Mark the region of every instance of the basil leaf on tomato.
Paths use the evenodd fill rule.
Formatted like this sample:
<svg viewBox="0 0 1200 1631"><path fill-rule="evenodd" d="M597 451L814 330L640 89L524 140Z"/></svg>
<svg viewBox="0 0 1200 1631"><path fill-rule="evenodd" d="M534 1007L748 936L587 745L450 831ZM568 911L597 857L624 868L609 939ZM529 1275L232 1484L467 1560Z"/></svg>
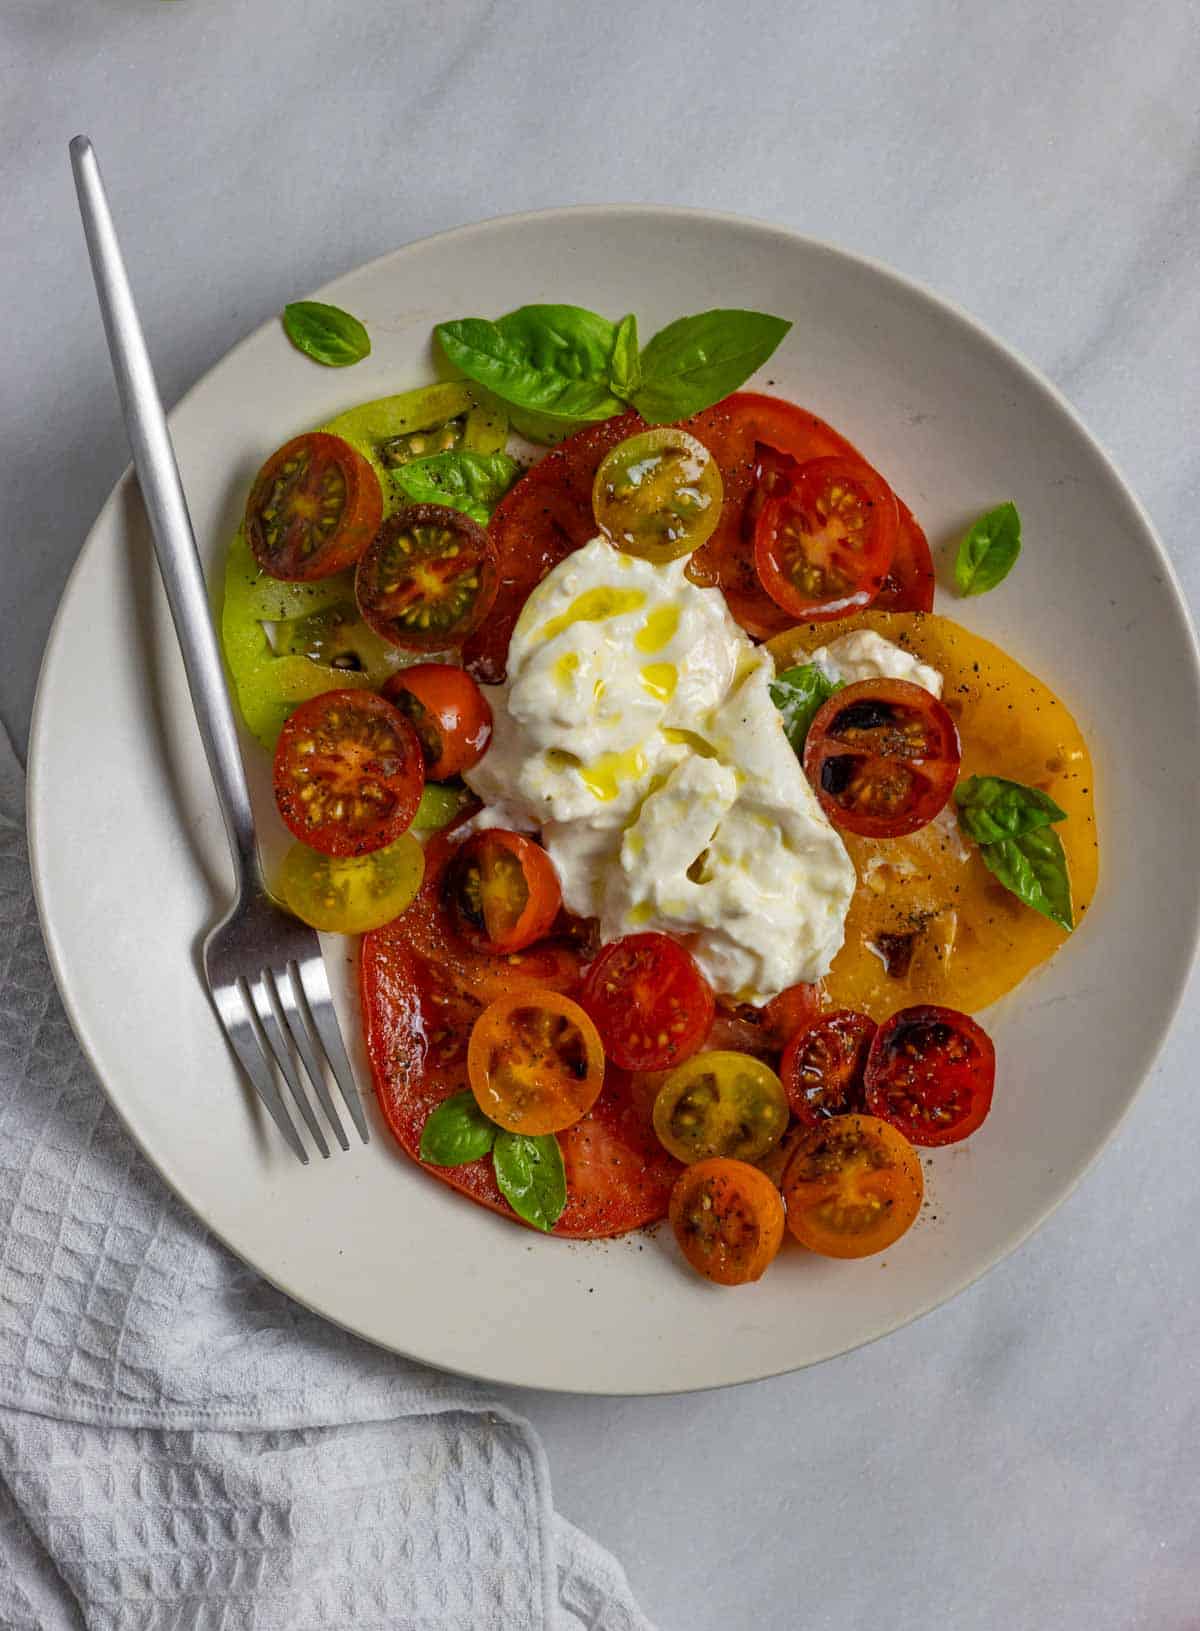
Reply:
<svg viewBox="0 0 1200 1631"><path fill-rule="evenodd" d="M338 307L318 302L305 301L287 304L282 315L284 329L293 345L316 362L329 367L347 367L365 358L371 352L371 343L365 327L356 317Z"/></svg>
<svg viewBox="0 0 1200 1631"><path fill-rule="evenodd" d="M805 664L782 671L768 686L771 697L782 716L785 733L795 753L800 757L812 721L824 702L845 686L843 681L830 679L816 664Z"/></svg>
<svg viewBox="0 0 1200 1631"><path fill-rule="evenodd" d="M621 411L621 405L608 386L608 370L617 332L611 321L577 306L537 305L520 308L495 322L479 318L467 318L437 325L435 332L445 356L454 366L511 405L577 422L601 420Z"/></svg>
<svg viewBox="0 0 1200 1631"><path fill-rule="evenodd" d="M1005 778L990 776L972 776L958 783L954 792L960 824L969 836L982 845L1022 835L1067 819L1066 813L1047 793Z"/></svg>
<svg viewBox="0 0 1200 1631"><path fill-rule="evenodd" d="M557 1138L552 1134L533 1136L500 1130L496 1135L493 1151L493 1160L498 1186L514 1211L527 1222L544 1231L552 1229L565 1207L567 1198L565 1168Z"/></svg>
<svg viewBox="0 0 1200 1631"><path fill-rule="evenodd" d="M733 309L716 309L677 320L657 333L642 350L639 361L643 380L632 398L633 405L650 425L669 422L695 414L739 388L772 354L791 328L790 322L764 313Z"/></svg>
<svg viewBox="0 0 1200 1631"><path fill-rule="evenodd" d="M984 514L972 526L960 544L955 563L955 581L960 595L971 596L986 592L998 586L1007 576L1016 562L1021 550L1021 524L1019 514L1013 502L1006 502Z"/></svg>
<svg viewBox="0 0 1200 1631"><path fill-rule="evenodd" d="M617 327L609 369L609 382L614 393L624 401L631 401L640 386L642 377L638 345L638 329L636 316L632 312L621 319Z"/></svg>
<svg viewBox="0 0 1200 1631"><path fill-rule="evenodd" d="M422 1161L440 1167L452 1167L466 1164L487 1155L492 1149L498 1129L480 1108L473 1094L467 1090L444 1100L429 1114L422 1131L418 1152Z"/></svg>
<svg viewBox="0 0 1200 1631"><path fill-rule="evenodd" d="M1052 826L1044 826L1011 838L1007 838L980 846L980 857L997 879L1023 902L1069 932L1074 927L1067 862L1061 838Z"/></svg>
<svg viewBox="0 0 1200 1631"><path fill-rule="evenodd" d="M423 458L413 459L397 466L390 472L393 487L412 502L443 504L463 511L481 524L486 525L495 506L520 473L520 465L504 452L484 454L464 451L450 451Z"/></svg>

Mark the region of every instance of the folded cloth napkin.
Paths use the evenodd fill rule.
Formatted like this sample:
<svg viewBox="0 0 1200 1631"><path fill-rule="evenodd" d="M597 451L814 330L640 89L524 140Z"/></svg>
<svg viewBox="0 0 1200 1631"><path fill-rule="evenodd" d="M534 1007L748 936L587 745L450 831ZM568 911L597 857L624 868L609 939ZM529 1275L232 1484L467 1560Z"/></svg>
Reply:
<svg viewBox="0 0 1200 1631"><path fill-rule="evenodd" d="M0 1625L18 1631L88 1628L316 1631L483 1631L588 1627L588 1631L651 1631L614 1560L552 1511L545 1456L530 1426L472 1386L387 1354L304 1311L232 1257L171 1195L128 1138L78 1048L53 984L33 903L23 828L23 775L0 731Z"/></svg>

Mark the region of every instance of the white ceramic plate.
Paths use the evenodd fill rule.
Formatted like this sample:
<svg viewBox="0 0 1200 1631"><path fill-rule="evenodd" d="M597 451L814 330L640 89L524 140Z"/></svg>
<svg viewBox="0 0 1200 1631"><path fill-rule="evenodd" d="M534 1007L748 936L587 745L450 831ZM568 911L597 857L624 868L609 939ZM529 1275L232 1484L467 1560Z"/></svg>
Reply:
<svg viewBox="0 0 1200 1631"><path fill-rule="evenodd" d="M198 981L197 947L230 889L226 850L135 488L123 480L100 515L62 600L45 658L34 721L30 807L36 884L52 961L75 1027L112 1099L145 1152L196 1213L240 1255L300 1301L375 1341L441 1366L504 1382L587 1392L660 1392L737 1382L809 1364L877 1337L949 1298L1020 1243L1064 1197L1113 1132L1152 1063L1179 999L1196 941L1200 871L1194 863L1200 694L1195 643L1171 568L1138 504L1064 401L1028 367L957 311L882 268L768 226L692 212L617 208L560 211L487 223L415 244L337 280L321 293L367 321L375 349L353 371L324 371L293 351L274 322L237 347L177 408L172 423L202 552L215 585L253 471L277 444L353 403L427 382L433 322L550 299L639 316L643 334L684 313L731 304L787 315L795 328L758 383L815 409L859 446L917 511L938 554L980 510L1012 496L1024 517L1025 555L1002 590L964 604L939 588L939 607L1000 643L1052 685L1078 716L1095 756L1103 881L1085 925L1057 958L986 1016L1001 1061L994 1110L980 1134L928 1161L932 1205L912 1233L882 1258L844 1265L787 1250L760 1285L723 1293L683 1270L669 1238L574 1244L542 1239L470 1204L420 1173L394 1146L376 1114L373 1144L303 1171L259 1117L235 1073ZM358 1036L347 943L329 941L347 1036ZM247 743L258 809L273 824L263 756Z"/></svg>

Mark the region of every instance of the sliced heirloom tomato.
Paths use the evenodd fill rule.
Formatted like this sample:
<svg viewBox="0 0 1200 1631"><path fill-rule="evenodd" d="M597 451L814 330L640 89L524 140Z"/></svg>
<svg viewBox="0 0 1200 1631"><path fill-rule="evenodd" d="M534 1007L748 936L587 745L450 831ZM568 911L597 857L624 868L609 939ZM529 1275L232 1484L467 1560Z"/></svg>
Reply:
<svg viewBox="0 0 1200 1631"><path fill-rule="evenodd" d="M247 501L245 520L246 537L260 569L272 577L286 581L307 581L331 576L355 564L377 532L382 518L383 500L379 481L369 462L344 439L321 431L298 436L274 453L258 473Z"/></svg>
<svg viewBox="0 0 1200 1631"><path fill-rule="evenodd" d="M844 458L815 459L797 467L784 493L766 500L755 524L754 541L755 564L760 582L777 605L796 621L830 620L864 609L876 600L892 563L898 529L897 504L889 488L868 466Z"/></svg>
<svg viewBox="0 0 1200 1631"><path fill-rule="evenodd" d="M837 828L867 838L894 838L915 832L934 818L947 803L956 780L962 754L956 724L943 704L920 686L894 678L859 681L840 690L824 704L813 719L804 746L803 767L825 813Z"/></svg>
<svg viewBox="0 0 1200 1631"><path fill-rule="evenodd" d="M474 767L484 755L492 734L493 721L491 708L474 679L458 666L441 663L417 663L392 676L383 687L383 694L411 721L420 740L428 779L441 781Z"/></svg>
<svg viewBox="0 0 1200 1631"><path fill-rule="evenodd" d="M481 1109L493 1121L512 1132L533 1135L559 1132L580 1119L598 1099L605 1075L603 1046L591 1019L575 1002L557 992L530 990L498 998L483 1011L471 1032L467 1056L469 1082Z"/></svg>
<svg viewBox="0 0 1200 1631"><path fill-rule="evenodd" d="M821 984L800 983L787 988L764 1006L733 1002L726 996L717 996L715 1017L709 1041L711 1048L747 1053L764 1059L779 1055L792 1035L820 1014L826 1003Z"/></svg>
<svg viewBox="0 0 1200 1631"><path fill-rule="evenodd" d="M854 1114L832 1118L807 1131L795 1145L783 1175L782 1187L789 1231L808 1249L833 1258L858 1258L880 1252L901 1237L918 1217L924 1192L924 1179L920 1159L910 1143L896 1128L869 1115Z"/></svg>
<svg viewBox="0 0 1200 1631"><path fill-rule="evenodd" d="M442 650L462 644L488 614L498 589L495 553L483 528L460 511L440 504L410 504L387 519L357 564L355 584L357 602L364 620L378 635L403 649L421 651Z"/></svg>
<svg viewBox="0 0 1200 1631"><path fill-rule="evenodd" d="M329 691L305 702L291 714L281 730L274 759L274 790L279 813L293 835L322 854L342 857L368 854L393 842L410 827L422 796L424 775L419 741L410 723L386 700L367 691Z"/></svg>
<svg viewBox="0 0 1200 1631"><path fill-rule="evenodd" d="M633 435L606 454L596 472L591 499L596 523L619 550L653 562L664 563L691 553L710 537L718 522L723 500L723 483L717 463L707 447L685 431L667 426Z"/></svg>
<svg viewBox="0 0 1200 1631"><path fill-rule="evenodd" d="M780 1140L788 1124L787 1098L777 1075L764 1062L746 1054L715 1050L697 1054L673 1071L658 1091L653 1110L654 1126L662 1145L685 1164L719 1156L746 1161L759 1160Z"/></svg>
<svg viewBox="0 0 1200 1631"><path fill-rule="evenodd" d="M784 1205L778 1190L766 1175L741 1160L716 1158L703 1160L685 1168L677 1180L671 1196L669 1218L678 1243L688 1263L702 1275L720 1285L731 1286L757 1281L778 1253L785 1226Z"/></svg>
<svg viewBox="0 0 1200 1631"><path fill-rule="evenodd" d="M914 1145L939 1146L957 1142L977 1130L989 1113L994 1089L995 1051L989 1035L971 1017L951 1009L930 1004L901 1009L881 1026L870 1051L865 1074L866 1100L868 1111L898 1128Z"/></svg>
<svg viewBox="0 0 1200 1631"><path fill-rule="evenodd" d="M493 827L473 835L458 847L445 872L444 892L456 931L468 944L481 951L504 954L521 951L549 933L561 907L561 887L553 864L543 848L527 836Z"/></svg>
<svg viewBox="0 0 1200 1631"><path fill-rule="evenodd" d="M424 871L424 854L420 842L410 830L384 848L365 855L338 858L320 854L302 842L292 845L283 861L278 884L279 893L290 910L304 922L321 931L355 936L384 925L406 910L419 891Z"/></svg>
<svg viewBox="0 0 1200 1631"><path fill-rule="evenodd" d="M667 1070L701 1048L712 1027L715 1008L714 993L689 953L667 935L649 932L625 937L606 945L589 968L579 1000L597 1025L608 1057L621 1067L633 1071Z"/></svg>
<svg viewBox="0 0 1200 1631"><path fill-rule="evenodd" d="M792 1112L801 1124L812 1127L831 1117L865 1110L864 1069L877 1026L868 1016L849 1010L837 1010L818 1017L791 1038L781 1058L780 1073Z"/></svg>

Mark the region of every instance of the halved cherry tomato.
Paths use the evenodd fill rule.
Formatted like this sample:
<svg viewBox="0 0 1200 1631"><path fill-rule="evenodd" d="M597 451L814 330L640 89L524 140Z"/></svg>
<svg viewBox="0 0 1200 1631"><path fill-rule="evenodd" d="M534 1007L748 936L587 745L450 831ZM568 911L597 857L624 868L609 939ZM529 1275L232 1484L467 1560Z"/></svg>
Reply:
<svg viewBox="0 0 1200 1631"><path fill-rule="evenodd" d="M679 1246L690 1265L705 1277L721 1285L738 1285L758 1280L777 1254L782 1241L785 1221L783 1201L773 1182L757 1169L739 1160L715 1158L700 1161L682 1171L671 1194L669 1217Z"/></svg>
<svg viewBox="0 0 1200 1631"><path fill-rule="evenodd" d="M715 1007L714 993L689 953L666 934L648 932L624 937L604 947L590 967L579 999L598 1027L609 1059L630 1071L666 1070L695 1052L705 1042L712 1025Z"/></svg>
<svg viewBox="0 0 1200 1631"><path fill-rule="evenodd" d="M619 550L660 564L691 553L710 536L718 523L723 499L723 485L719 468L707 447L690 434L674 427L664 426L632 436L607 453L597 469L591 498L597 524Z"/></svg>
<svg viewBox="0 0 1200 1631"><path fill-rule="evenodd" d="M961 754L957 726L942 703L918 685L895 679L864 680L845 687L821 707L811 724L804 748L804 769L828 818L839 828L865 838L892 838L912 833L930 822L946 804L956 782Z"/></svg>
<svg viewBox="0 0 1200 1631"><path fill-rule="evenodd" d="M274 790L279 813L292 834L314 849L331 856L362 855L387 846L410 827L419 803L425 779L419 742L411 724L384 698L362 690L328 691L304 703L291 714L281 731L274 758Z"/></svg>
<svg viewBox="0 0 1200 1631"><path fill-rule="evenodd" d="M512 993L493 1002L476 1021L468 1044L467 1064L471 1088L484 1114L510 1131L533 1135L557 1132L579 1120L593 1106L603 1086L605 1070L603 1047L592 1020L575 1002L557 992L536 990Z"/></svg>
<svg viewBox="0 0 1200 1631"><path fill-rule="evenodd" d="M365 855L338 858L320 854L301 842L291 846L284 859L279 878L279 892L288 908L304 922L322 931L356 936L388 923L407 909L420 889L424 868L424 853L419 841L410 830L386 847Z"/></svg>
<svg viewBox="0 0 1200 1631"><path fill-rule="evenodd" d="M863 1073L877 1026L868 1016L849 1010L838 1010L820 1016L794 1035L783 1052L779 1071L793 1113L804 1125L813 1126L830 1117L865 1109Z"/></svg>
<svg viewBox="0 0 1200 1631"><path fill-rule="evenodd" d="M667 1151L687 1164L718 1155L752 1162L761 1158L782 1136L788 1124L788 1102L779 1078L764 1062L746 1054L714 1050L698 1054L672 1071L656 1097L653 1114L655 1130Z"/></svg>
<svg viewBox="0 0 1200 1631"><path fill-rule="evenodd" d="M356 573L356 595L363 618L378 635L403 649L423 651L440 650L461 644L485 619L495 598L498 582L495 553L483 528L460 511L442 505L422 503L405 506L384 523L360 559Z"/></svg>
<svg viewBox="0 0 1200 1631"><path fill-rule="evenodd" d="M457 850L446 869L444 895L459 935L476 949L503 955L521 950L547 935L561 907L561 889L554 865L542 847L526 836L495 827L472 835Z"/></svg>
<svg viewBox="0 0 1200 1631"><path fill-rule="evenodd" d="M995 1070L995 1049L986 1032L970 1017L955 1010L933 1005L920 1005L900 1010L881 1026L870 1051L865 1076L867 1106L871 1114L889 1122L914 1143L925 1147L955 1143L977 1130L992 1106Z"/></svg>
<svg viewBox="0 0 1200 1631"><path fill-rule="evenodd" d="M368 461L341 437L317 431L297 437L273 454L256 476L246 505L245 526L249 545L262 572L285 581L305 581L330 576L348 568L359 559L378 530L382 517L382 496L379 480Z"/></svg>
<svg viewBox="0 0 1200 1631"><path fill-rule="evenodd" d="M804 1246L822 1255L843 1259L864 1257L885 1249L904 1234L918 1216L924 1192L924 1178L920 1160L910 1143L896 1128L869 1115L853 1114L832 1118L807 1131L796 1144L783 1175L782 1186L789 1230Z"/></svg>
<svg viewBox="0 0 1200 1631"><path fill-rule="evenodd" d="M875 600L891 567L899 525L895 499L887 485L866 466L842 457L815 459L798 466L785 494L767 499L755 524L755 565L761 583L773 600L796 621L829 620L865 609Z"/></svg>
<svg viewBox="0 0 1200 1631"><path fill-rule="evenodd" d="M420 740L428 779L438 782L475 766L483 756L492 735L492 712L477 683L461 667L440 663L419 663L397 672L384 684L382 693L413 723Z"/></svg>

